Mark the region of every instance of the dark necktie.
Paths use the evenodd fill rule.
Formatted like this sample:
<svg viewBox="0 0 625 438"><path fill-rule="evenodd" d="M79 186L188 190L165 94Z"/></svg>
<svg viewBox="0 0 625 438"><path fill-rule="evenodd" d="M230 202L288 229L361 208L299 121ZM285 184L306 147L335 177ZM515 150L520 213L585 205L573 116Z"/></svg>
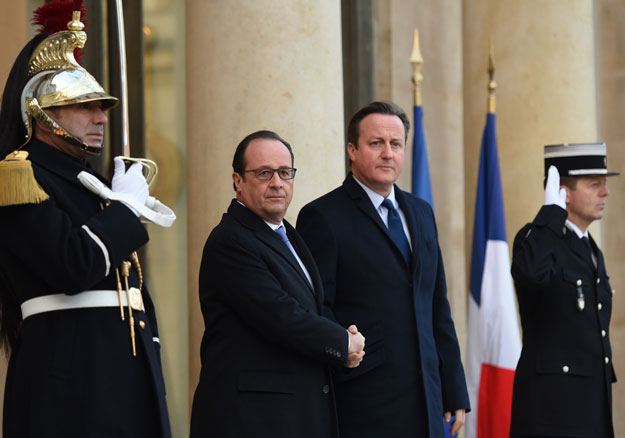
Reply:
<svg viewBox="0 0 625 438"><path fill-rule="evenodd" d="M592 261L595 268L597 267L596 264L596 259L594 256L594 252L587 236L585 236L581 238L582 241L585 245L588 251L588 253Z"/></svg>
<svg viewBox="0 0 625 438"><path fill-rule="evenodd" d="M411 251L410 246L403 228L402 222L399 214L389 199L384 199L382 204L388 211L388 228L390 236L400 250L407 264L410 265L411 255Z"/></svg>

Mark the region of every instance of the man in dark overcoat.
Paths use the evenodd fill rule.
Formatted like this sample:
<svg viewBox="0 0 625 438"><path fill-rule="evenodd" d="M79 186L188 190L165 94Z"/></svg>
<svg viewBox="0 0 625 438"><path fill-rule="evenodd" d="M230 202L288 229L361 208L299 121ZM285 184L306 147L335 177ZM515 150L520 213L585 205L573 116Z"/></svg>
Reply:
<svg viewBox="0 0 625 438"><path fill-rule="evenodd" d="M515 237L511 271L515 283L523 332L523 346L514 381L510 437L557 437L606 438L614 436L612 416L612 383L616 381L609 338L609 326L613 294L602 253L587 229L591 223L602 218L608 194L607 176L617 174L607 171L606 144L567 144L545 146L545 202L533 221L522 228Z"/></svg>
<svg viewBox="0 0 625 438"><path fill-rule="evenodd" d="M293 155L290 145L272 131L259 131L247 136L236 149L232 174L236 197L206 241L199 276L199 295L205 326L201 347L202 368L192 407L191 437L254 438L329 438L337 436L336 415L330 367L357 367L363 356L364 339L354 326L342 326L322 316L323 289L317 268L305 243L284 217L293 195Z"/></svg>
<svg viewBox="0 0 625 438"><path fill-rule="evenodd" d="M458 343L447 297L445 275L433 212L430 205L393 185L401 172L409 123L405 113L393 103L374 102L358 111L349 123L347 147L351 164L351 172L340 187L305 206L298 215L297 228L310 248L319 267L326 295L325 306L328 315L340 324L353 321L367 337L366 355L358 369L337 369L335 380L340 431L342 438L415 437L443 437L443 422L455 414L457 418L451 428L453 434L462 427L469 402Z"/></svg>
<svg viewBox="0 0 625 438"><path fill-rule="evenodd" d="M61 22L71 22L68 31L38 35L24 48L16 60L5 88L0 115L0 147L7 158L0 163L0 266L1 338L10 354L4 398L3 433L4 438L41 437L171 437L160 357L160 345L154 307L143 281L144 276L135 251L148 241L148 235L135 207L142 208L148 197L148 186L138 163L126 170L123 162L117 157L112 185L94 170L87 157L97 155L102 149L106 112L117 103L72 56L73 49L86 39L81 23L70 15ZM129 202L105 201L82 185L78 178L81 173L90 175Z"/></svg>

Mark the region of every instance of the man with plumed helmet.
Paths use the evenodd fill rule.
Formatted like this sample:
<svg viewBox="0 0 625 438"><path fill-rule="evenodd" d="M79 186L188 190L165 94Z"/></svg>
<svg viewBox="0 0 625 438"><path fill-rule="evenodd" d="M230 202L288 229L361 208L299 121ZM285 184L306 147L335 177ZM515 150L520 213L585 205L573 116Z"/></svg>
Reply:
<svg viewBox="0 0 625 438"><path fill-rule="evenodd" d="M569 144L545 146L545 202L535 218L518 232L514 242L511 272L515 283L523 332L523 349L515 372L510 437L570 437L601 438L614 437L612 415L612 383L616 381L609 338L609 326L613 295L602 252L587 229L591 223L602 218L608 194L607 177L618 174L607 170L606 144Z"/></svg>
<svg viewBox="0 0 625 438"><path fill-rule="evenodd" d="M81 1L53 1L36 11L36 23L51 23L51 14L59 14L67 29L46 29L29 42L17 57L4 90L0 115L0 151L5 159L0 162L0 340L10 356L4 397L3 437L167 437L171 437L160 358L160 344L153 303L143 282L143 275L136 252L149 238L135 206L145 204L150 193L139 163L129 168L117 157L112 184L96 172L87 158L101 153L107 112L117 104L117 99L107 94L97 82L74 58L73 49L83 47L86 37L80 15ZM105 201L82 185L76 176L83 171L92 175L126 201Z"/></svg>

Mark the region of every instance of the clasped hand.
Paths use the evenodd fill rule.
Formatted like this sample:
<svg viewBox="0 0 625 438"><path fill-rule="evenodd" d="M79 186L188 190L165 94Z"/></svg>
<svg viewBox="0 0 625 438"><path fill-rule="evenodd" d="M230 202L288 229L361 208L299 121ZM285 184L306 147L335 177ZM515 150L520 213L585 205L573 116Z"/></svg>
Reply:
<svg viewBox="0 0 625 438"><path fill-rule="evenodd" d="M349 340L348 359L345 363L345 366L349 368L354 368L358 366L362 360L365 354L364 349L365 344L365 340L364 336L360 333L355 325L352 325L347 328L347 332L349 336Z"/></svg>

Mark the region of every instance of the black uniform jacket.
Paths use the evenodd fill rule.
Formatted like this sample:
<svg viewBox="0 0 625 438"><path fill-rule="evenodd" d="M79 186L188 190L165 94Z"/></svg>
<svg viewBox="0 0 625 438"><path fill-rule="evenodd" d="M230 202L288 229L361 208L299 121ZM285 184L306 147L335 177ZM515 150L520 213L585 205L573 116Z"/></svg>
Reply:
<svg viewBox="0 0 625 438"><path fill-rule="evenodd" d="M613 436L611 386L616 380L612 364L612 356L609 338L609 326L612 303L612 293L602 253L591 238L591 243L598 262L595 269L588 248L576 234L564 226L568 213L557 205L543 206L534 220L521 229L516 236L513 248L512 275L515 283L523 332L523 348L515 374L511 426L511 436L559 436L596 438Z"/></svg>
<svg viewBox="0 0 625 438"><path fill-rule="evenodd" d="M127 308L126 320L122 322L119 307L62 310L36 314L23 321L16 345L10 357L4 400L4 437L147 437L170 436L159 344L154 308L148 291L143 287L144 311L134 311L137 351L137 357L132 356ZM144 227L130 209L116 201L104 208L99 198L83 187L76 177L80 171L94 172L88 161L76 159L46 144L33 140L24 148L29 152L35 177L50 199L38 204L17 205L0 208L0 265L3 294L12 294L19 304L33 297L55 294L75 294L90 290L117 290L116 269L135 250L147 242L148 236ZM130 286L139 287L135 270L131 269Z"/></svg>
<svg viewBox="0 0 625 438"><path fill-rule="evenodd" d="M427 203L395 187L395 196L406 218L413 247L412 264L408 266L366 193L349 174L341 187L305 206L298 215L297 228L308 245L319 267L324 287L326 312L342 326L354 322L366 338L365 356L360 366L354 369L337 369L335 384L341 437L443 437L443 412L470 407L459 347L447 297L444 269L432 210Z"/></svg>
<svg viewBox="0 0 625 438"><path fill-rule="evenodd" d="M346 329L321 316L323 291L317 268L304 242L287 221L283 222L288 236L312 279L312 288L295 258L277 234L256 215L234 199L218 226L211 233L204 248L199 277L199 292L205 327L201 348L202 365L199 384L195 393L192 411L191 436L199 438L209 437L232 438L261 437L316 438L336 436L336 418L328 365L342 366L347 359L348 339Z"/></svg>

